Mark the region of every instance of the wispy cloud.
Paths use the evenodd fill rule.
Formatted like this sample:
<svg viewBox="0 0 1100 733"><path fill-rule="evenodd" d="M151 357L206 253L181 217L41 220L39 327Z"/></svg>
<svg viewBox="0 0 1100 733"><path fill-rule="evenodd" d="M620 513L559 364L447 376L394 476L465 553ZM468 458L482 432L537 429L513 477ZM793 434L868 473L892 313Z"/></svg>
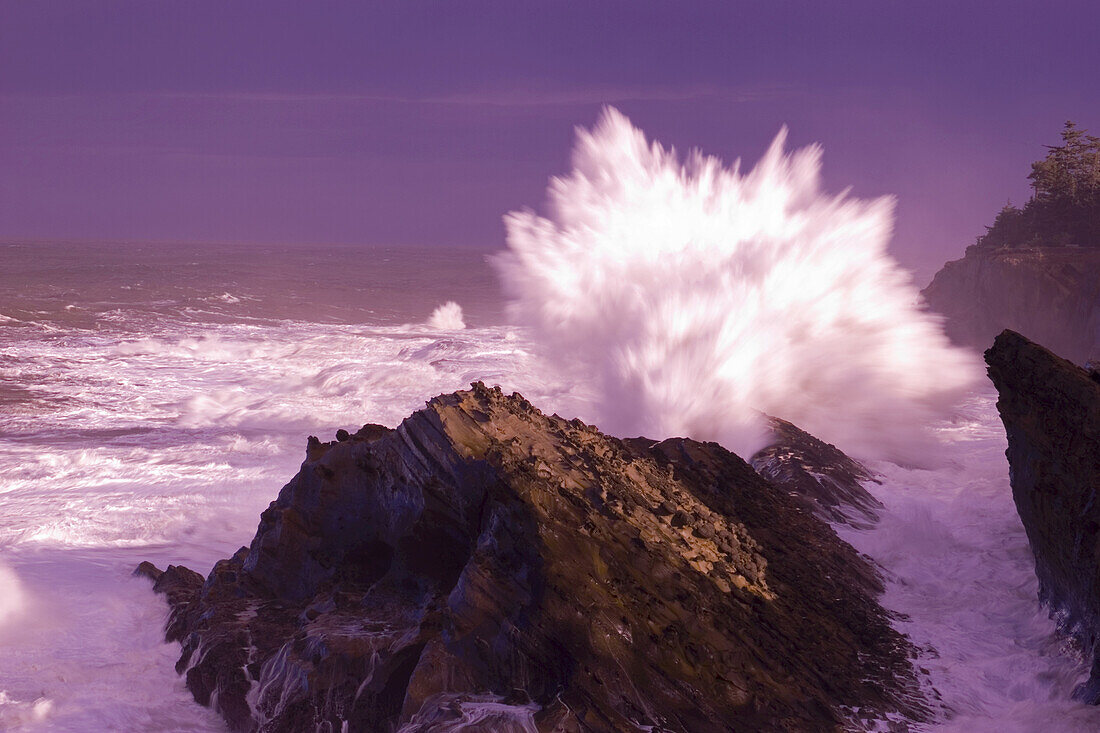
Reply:
<svg viewBox="0 0 1100 733"><path fill-rule="evenodd" d="M552 90L495 90L463 92L427 98L422 101L430 103L469 105L514 106L564 106L635 101L687 101L705 99L720 99L739 102L749 102L789 95L795 91L788 88L727 88L707 86L684 87L594 87Z"/></svg>
<svg viewBox="0 0 1100 733"><path fill-rule="evenodd" d="M135 99L214 100L263 104L376 103L417 104L455 106L533 107L548 106L577 106L635 101L676 102L712 99L746 103L799 95L800 91L792 87L728 88L713 86L622 87L609 86L550 89L519 89L511 88L457 91L449 93L417 96L367 92L329 92L231 91L207 92L170 91L134 92L124 93L0 94L0 100L57 100L117 97Z"/></svg>

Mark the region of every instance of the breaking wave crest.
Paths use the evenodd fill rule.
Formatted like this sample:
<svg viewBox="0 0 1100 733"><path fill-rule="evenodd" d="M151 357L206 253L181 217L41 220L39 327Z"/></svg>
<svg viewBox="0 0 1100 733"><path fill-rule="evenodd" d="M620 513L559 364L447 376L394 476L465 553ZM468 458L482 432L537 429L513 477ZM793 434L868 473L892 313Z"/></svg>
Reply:
<svg viewBox="0 0 1100 733"><path fill-rule="evenodd" d="M505 216L509 250L495 259L515 318L530 329L548 357L598 381L597 423L615 434L682 435L719 441L745 456L760 446L760 411L790 419L811 432L856 453L905 461L921 460L929 439L925 425L951 408L979 374L975 358L948 343L935 317L922 311L918 291L886 251L893 224L893 199L864 200L820 192L821 149L815 145L787 154L785 128L750 173L693 150L684 160L646 137L615 109L607 108L593 130L578 129L571 174L550 180L546 217L527 210Z"/></svg>

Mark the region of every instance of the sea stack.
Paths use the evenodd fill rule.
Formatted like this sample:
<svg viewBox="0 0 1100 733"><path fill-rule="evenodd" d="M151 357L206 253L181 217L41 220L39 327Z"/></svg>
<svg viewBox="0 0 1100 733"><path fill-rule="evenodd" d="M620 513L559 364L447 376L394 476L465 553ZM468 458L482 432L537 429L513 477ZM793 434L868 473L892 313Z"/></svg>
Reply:
<svg viewBox="0 0 1100 733"><path fill-rule="evenodd" d="M1100 662L1097 658L1100 617L1100 491L1100 382L1095 375L1010 330L1000 334L985 355L991 378L999 393L998 407L1008 438L1007 452L1013 496L1035 557L1041 600L1048 605L1063 630L1076 637L1093 663L1090 680L1074 695L1090 703L1100 702Z"/></svg>

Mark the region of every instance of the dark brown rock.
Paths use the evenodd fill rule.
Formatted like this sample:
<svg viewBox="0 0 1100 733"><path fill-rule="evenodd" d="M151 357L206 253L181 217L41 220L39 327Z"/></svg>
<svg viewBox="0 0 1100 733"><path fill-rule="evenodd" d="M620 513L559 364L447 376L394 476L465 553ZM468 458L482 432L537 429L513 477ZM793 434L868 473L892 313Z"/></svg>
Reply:
<svg viewBox="0 0 1100 733"><path fill-rule="evenodd" d="M1010 329L1046 345L1055 352L1079 364L1090 358L1100 357L1100 249L1065 246L997 249L969 247L963 259L947 263L922 293L931 309L945 315L945 332L955 343L984 350L1001 330Z"/></svg>
<svg viewBox="0 0 1100 733"><path fill-rule="evenodd" d="M372 441L386 436L392 433L393 429L377 424L366 424L355 433L352 437L358 440L367 441Z"/></svg>
<svg viewBox="0 0 1100 733"><path fill-rule="evenodd" d="M143 562L134 570L134 575L146 577L153 581L153 590L166 596L171 611L166 627L166 636L168 641L180 641L189 627L189 615L195 611L195 603L205 581L201 575L182 566L169 565L165 571L161 571L150 562Z"/></svg>
<svg viewBox="0 0 1100 733"><path fill-rule="evenodd" d="M544 415L522 398L476 384L470 391L437 397L401 424L372 438L311 446L310 458L265 512L251 546L218 563L201 588L175 601L183 618L181 670L198 701L215 705L234 729L247 730L430 731L465 720L475 729L506 730L511 726L563 731L840 730L851 713L923 717L909 646L875 600L881 582L867 562L790 496L719 445L679 439L623 443L579 422Z"/></svg>
<svg viewBox="0 0 1100 733"><path fill-rule="evenodd" d="M1035 557L1041 600L1048 605L1063 630L1075 636L1094 663L1090 680L1075 695L1092 703L1100 701L1100 518L1100 502L1096 501L1100 483L1100 386L1085 370L1011 331L1004 331L985 354L989 374L999 393L998 407L1008 438L1007 456L1013 496Z"/></svg>

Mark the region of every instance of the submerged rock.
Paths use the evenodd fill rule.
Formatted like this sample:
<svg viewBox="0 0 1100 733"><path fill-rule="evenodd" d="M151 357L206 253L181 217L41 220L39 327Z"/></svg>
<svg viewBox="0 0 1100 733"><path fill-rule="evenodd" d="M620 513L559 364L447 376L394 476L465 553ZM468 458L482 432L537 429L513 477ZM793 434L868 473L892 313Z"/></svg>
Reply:
<svg viewBox="0 0 1100 733"><path fill-rule="evenodd" d="M235 730L300 731L558 730L563 731L838 730L879 715L920 719L925 712L910 659L914 651L875 600L882 586L871 566L787 490L762 479L747 463L715 444L682 439L621 441L580 422L542 414L522 397L475 383L470 391L437 397L392 431L375 425L340 442L310 444L306 463L264 513L252 545L217 563L201 587L177 568L171 583L147 568L173 607L167 635L183 644L178 669L199 703L216 707Z"/></svg>
<svg viewBox="0 0 1100 733"><path fill-rule="evenodd" d="M963 259L946 263L922 293L931 308L945 316L945 332L955 343L983 349L1004 329L1011 329L1043 343L1054 351L1079 364L1090 358L1100 357L1100 249L1077 247L985 248L969 247Z"/></svg>
<svg viewBox="0 0 1100 733"><path fill-rule="evenodd" d="M990 377L999 392L998 408L1007 433L1010 479L1014 499L1035 557L1041 600L1048 605L1064 631L1076 637L1093 663L1090 680L1075 695L1091 703L1100 702L1100 568L1100 503L1096 494L1100 488L1100 384L1085 370L1012 331L1004 331L985 354Z"/></svg>

